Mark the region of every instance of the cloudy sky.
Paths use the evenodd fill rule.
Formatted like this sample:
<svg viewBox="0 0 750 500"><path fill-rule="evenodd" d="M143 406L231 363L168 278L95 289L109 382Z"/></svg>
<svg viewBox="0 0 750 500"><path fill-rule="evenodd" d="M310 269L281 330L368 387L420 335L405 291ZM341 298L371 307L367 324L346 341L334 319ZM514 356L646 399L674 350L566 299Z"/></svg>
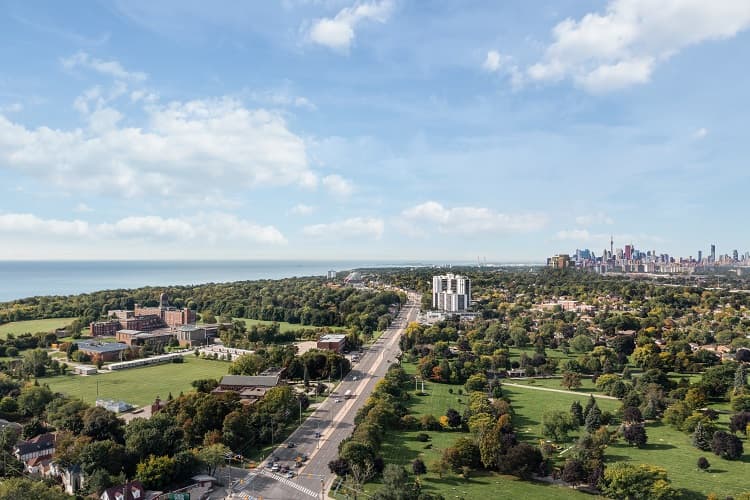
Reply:
<svg viewBox="0 0 750 500"><path fill-rule="evenodd" d="M587 246L599 253L613 233L617 245L633 242L638 247L691 256L715 242L720 253L750 250L747 222L748 160L750 4L747 0L473 1L338 0L214 1L8 2L0 4L0 259L276 258L351 259L539 260L550 254Z"/></svg>

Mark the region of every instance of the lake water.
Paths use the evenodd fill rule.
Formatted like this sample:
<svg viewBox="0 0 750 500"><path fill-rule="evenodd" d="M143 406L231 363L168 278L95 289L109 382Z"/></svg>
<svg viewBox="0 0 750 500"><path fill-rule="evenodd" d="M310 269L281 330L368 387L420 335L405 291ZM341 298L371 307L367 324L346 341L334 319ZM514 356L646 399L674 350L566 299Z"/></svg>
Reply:
<svg viewBox="0 0 750 500"><path fill-rule="evenodd" d="M275 279L304 276L324 276L330 269L341 271L364 267L408 266L425 264L406 262L348 261L0 261L0 302L38 295L65 295L91 292L100 290L152 286L185 285L218 282L265 279Z"/></svg>

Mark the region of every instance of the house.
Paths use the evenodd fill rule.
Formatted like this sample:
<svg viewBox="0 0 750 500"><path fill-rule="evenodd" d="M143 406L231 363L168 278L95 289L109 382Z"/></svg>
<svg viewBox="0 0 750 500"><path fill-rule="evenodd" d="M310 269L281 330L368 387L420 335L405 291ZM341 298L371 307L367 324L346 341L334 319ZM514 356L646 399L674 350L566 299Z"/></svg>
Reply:
<svg viewBox="0 0 750 500"><path fill-rule="evenodd" d="M125 484L109 488L102 493L99 500L146 500L146 491L140 481L136 480Z"/></svg>
<svg viewBox="0 0 750 500"><path fill-rule="evenodd" d="M45 433L28 440L19 441L14 448L14 456L25 464L33 458L42 457L53 457L55 450L56 435L53 433Z"/></svg>

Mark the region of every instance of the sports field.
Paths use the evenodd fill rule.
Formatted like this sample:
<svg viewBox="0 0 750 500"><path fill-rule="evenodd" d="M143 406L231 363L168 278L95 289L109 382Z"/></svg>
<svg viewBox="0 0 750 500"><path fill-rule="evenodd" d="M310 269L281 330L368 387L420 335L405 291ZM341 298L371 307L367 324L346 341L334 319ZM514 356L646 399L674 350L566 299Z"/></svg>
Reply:
<svg viewBox="0 0 750 500"><path fill-rule="evenodd" d="M334 331L347 330L343 327L330 326L324 327L287 323L289 322L278 322L280 332L285 332L306 329L313 330L328 329ZM275 323L271 321L243 318L232 318L235 320L244 321L248 328L253 325L270 325Z"/></svg>
<svg viewBox="0 0 750 500"><path fill-rule="evenodd" d="M40 383L47 383L52 390L61 392L93 404L97 398L97 389L99 398L121 400L137 405L150 404L158 396L165 400L170 392L176 397L180 392L188 392L194 389L190 384L193 380L208 378L218 378L226 374L230 365L228 362L198 359L193 356L186 356L184 363L178 364L172 363L98 374L93 376L66 375L39 379Z"/></svg>

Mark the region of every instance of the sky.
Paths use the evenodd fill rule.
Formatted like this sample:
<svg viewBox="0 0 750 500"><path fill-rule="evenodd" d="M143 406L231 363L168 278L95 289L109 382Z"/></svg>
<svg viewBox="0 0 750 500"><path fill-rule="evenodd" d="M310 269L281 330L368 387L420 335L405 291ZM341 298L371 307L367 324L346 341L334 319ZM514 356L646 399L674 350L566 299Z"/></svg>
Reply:
<svg viewBox="0 0 750 500"><path fill-rule="evenodd" d="M745 0L548 0L526 1L286 0L257 2L124 0L75 2L5 0L0 3L0 259L331 259L540 261L549 255L587 247L600 254L613 234L616 248L631 243L641 249L692 257L715 242L718 254L750 250L747 222L748 154L750 3Z"/></svg>

